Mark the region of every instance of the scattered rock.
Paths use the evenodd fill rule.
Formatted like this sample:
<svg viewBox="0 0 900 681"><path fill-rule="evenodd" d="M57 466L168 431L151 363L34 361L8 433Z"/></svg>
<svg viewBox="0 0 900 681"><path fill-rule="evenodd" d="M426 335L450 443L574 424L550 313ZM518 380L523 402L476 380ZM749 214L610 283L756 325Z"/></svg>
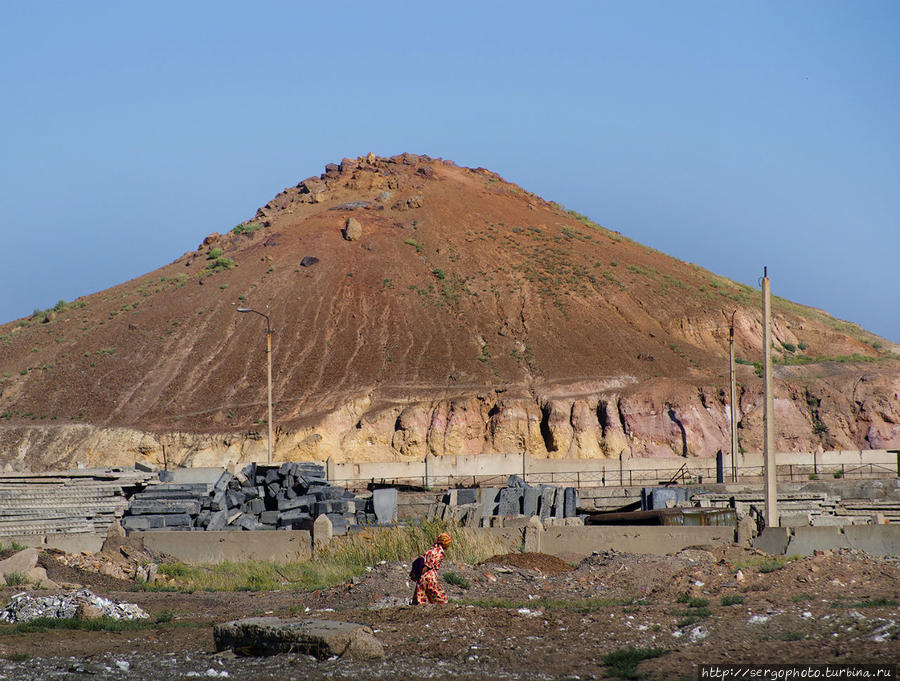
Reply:
<svg viewBox="0 0 900 681"><path fill-rule="evenodd" d="M27 579L41 589L55 589L60 588L58 584L48 578L46 570L43 567L35 566L25 573Z"/></svg>
<svg viewBox="0 0 900 681"><path fill-rule="evenodd" d="M12 574L20 574L25 575L37 565L39 553L37 548L31 548L25 549L0 562L0 576L4 576Z"/></svg>
<svg viewBox="0 0 900 681"><path fill-rule="evenodd" d="M346 221L342 236L348 241L354 241L359 239L362 234L362 227L359 221L352 217L349 217Z"/></svg>
<svg viewBox="0 0 900 681"><path fill-rule="evenodd" d="M305 256L300 262L300 266L305 267L309 267L319 262L319 258L312 256Z"/></svg>

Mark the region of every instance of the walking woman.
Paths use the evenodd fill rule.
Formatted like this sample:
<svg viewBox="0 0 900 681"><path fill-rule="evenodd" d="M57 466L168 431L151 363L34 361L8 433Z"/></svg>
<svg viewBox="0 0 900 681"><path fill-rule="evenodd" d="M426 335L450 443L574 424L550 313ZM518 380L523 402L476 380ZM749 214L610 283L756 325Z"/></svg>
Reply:
<svg viewBox="0 0 900 681"><path fill-rule="evenodd" d="M438 583L438 570L445 555L446 550L450 545L453 538L446 532L439 534L434 545L423 554L424 564L422 568L422 572L417 581L412 604L419 605L433 603L448 603L448 597Z"/></svg>

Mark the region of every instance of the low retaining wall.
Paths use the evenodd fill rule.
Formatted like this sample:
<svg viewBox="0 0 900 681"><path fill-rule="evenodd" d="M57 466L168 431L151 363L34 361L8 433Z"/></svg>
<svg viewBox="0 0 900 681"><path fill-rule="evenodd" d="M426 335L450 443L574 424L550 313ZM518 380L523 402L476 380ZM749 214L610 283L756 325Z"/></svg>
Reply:
<svg viewBox="0 0 900 681"><path fill-rule="evenodd" d="M165 553L185 562L194 563L216 563L231 561L261 560L279 562L291 562L311 558L311 537L308 531L297 530L293 531L262 531L256 532L236 531L204 532L157 531L140 533L146 548Z"/></svg>
<svg viewBox="0 0 900 681"><path fill-rule="evenodd" d="M836 550L844 548L859 550L872 555L900 555L900 524L882 525L834 527L780 527L766 528L754 543L754 547L772 554L805 556L810 555L815 551Z"/></svg>

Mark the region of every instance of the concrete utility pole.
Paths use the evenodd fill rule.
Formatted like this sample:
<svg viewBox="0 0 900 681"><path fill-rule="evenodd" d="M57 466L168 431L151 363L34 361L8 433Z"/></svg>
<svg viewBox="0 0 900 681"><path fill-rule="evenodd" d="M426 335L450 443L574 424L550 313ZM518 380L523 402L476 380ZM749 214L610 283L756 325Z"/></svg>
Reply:
<svg viewBox="0 0 900 681"><path fill-rule="evenodd" d="M730 327L730 397L731 419L731 453L732 481L737 482L736 453L738 448L737 437L737 418L736 395L735 370L734 331L734 318L737 310L732 312Z"/></svg>
<svg viewBox="0 0 900 681"><path fill-rule="evenodd" d="M767 274L767 267L764 267L764 275L762 281L763 324L764 394L764 451L765 473L765 498L766 504L765 521L766 527L777 527L779 523L779 516L777 506L777 486L773 423L774 415L772 390L771 327L771 308L770 281Z"/></svg>

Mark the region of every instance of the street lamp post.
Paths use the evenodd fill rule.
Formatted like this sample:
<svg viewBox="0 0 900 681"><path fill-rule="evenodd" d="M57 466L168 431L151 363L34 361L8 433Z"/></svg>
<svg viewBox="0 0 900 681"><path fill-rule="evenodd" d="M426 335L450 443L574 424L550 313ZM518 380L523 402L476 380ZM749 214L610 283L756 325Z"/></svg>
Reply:
<svg viewBox="0 0 900 681"><path fill-rule="evenodd" d="M239 313L254 313L266 318L266 344L267 368L268 417L267 421L268 429L267 463L271 465L272 459L272 448L273 444L272 429L272 381L271 358L271 329L269 316L261 312L248 308L236 308Z"/></svg>
<svg viewBox="0 0 900 681"><path fill-rule="evenodd" d="M735 372L734 331L734 318L737 310L734 310L731 316L729 346L730 344L730 390L731 424L731 453L732 481L737 482L737 470L735 462L736 452L738 448L737 439L737 420Z"/></svg>

